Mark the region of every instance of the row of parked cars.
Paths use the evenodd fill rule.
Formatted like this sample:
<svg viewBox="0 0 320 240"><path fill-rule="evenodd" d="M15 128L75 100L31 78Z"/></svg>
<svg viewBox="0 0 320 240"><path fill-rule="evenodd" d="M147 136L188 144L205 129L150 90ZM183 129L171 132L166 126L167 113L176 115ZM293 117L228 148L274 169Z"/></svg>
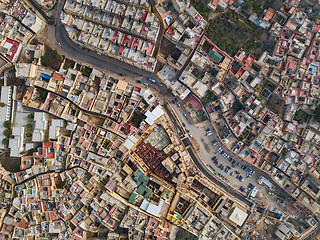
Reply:
<svg viewBox="0 0 320 240"><path fill-rule="evenodd" d="M240 167L243 171L247 170L246 172L246 176L247 178L252 177L255 171L251 169L246 167L245 165L241 165L240 162L237 162L225 152L223 150L220 146L217 151L226 159L229 159L230 164L231 162L231 167L230 166L227 166L225 170L225 172L228 174L230 172L231 168L235 168ZM236 178L240 181L243 181L244 179L240 174L238 171L234 171L229 174L232 176L233 174L237 174ZM221 163L222 167L220 167L221 170L225 169ZM216 159L217 164L215 165L218 165L218 161ZM217 158L215 157L214 157L215 159Z"/></svg>

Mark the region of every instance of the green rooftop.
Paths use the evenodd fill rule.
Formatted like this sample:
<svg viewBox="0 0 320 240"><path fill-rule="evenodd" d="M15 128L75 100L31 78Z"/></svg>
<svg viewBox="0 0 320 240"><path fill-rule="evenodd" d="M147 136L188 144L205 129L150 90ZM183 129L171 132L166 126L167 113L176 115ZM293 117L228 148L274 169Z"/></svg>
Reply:
<svg viewBox="0 0 320 240"><path fill-rule="evenodd" d="M211 59L217 63L220 63L223 58L223 56L217 52L212 50L211 48L208 54L208 55Z"/></svg>
<svg viewBox="0 0 320 240"><path fill-rule="evenodd" d="M145 176L142 171L138 169L134 174L134 179L139 187L139 185L142 185L146 187L148 182L149 182L149 177Z"/></svg>
<svg viewBox="0 0 320 240"><path fill-rule="evenodd" d="M148 199L152 192L150 189L142 185L140 185L137 190L137 193L141 195L145 198Z"/></svg>
<svg viewBox="0 0 320 240"><path fill-rule="evenodd" d="M130 195L129 203L133 203L137 195L136 193L132 193L131 197Z"/></svg>

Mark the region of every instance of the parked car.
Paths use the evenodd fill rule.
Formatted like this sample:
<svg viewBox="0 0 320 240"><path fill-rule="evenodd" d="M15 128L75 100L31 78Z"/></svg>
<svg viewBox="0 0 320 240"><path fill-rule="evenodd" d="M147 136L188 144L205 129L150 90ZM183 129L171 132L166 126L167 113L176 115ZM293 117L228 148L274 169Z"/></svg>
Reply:
<svg viewBox="0 0 320 240"><path fill-rule="evenodd" d="M212 135L212 131L208 128L207 130L206 128L206 136L208 136Z"/></svg>
<svg viewBox="0 0 320 240"><path fill-rule="evenodd" d="M218 141L217 143L217 140L214 140L211 142L214 146L217 145Z"/></svg>
<svg viewBox="0 0 320 240"><path fill-rule="evenodd" d="M245 170L247 168L245 167L247 166L243 165L242 164L241 169Z"/></svg>
<svg viewBox="0 0 320 240"><path fill-rule="evenodd" d="M177 101L177 106L180 107L182 105L178 102Z"/></svg>
<svg viewBox="0 0 320 240"><path fill-rule="evenodd" d="M149 84L147 83L142 83L146 86L149 86Z"/></svg>
<svg viewBox="0 0 320 240"><path fill-rule="evenodd" d="M185 111L183 114L186 118L187 115Z"/></svg>
<svg viewBox="0 0 320 240"><path fill-rule="evenodd" d="M136 82L138 83L142 83L141 80L137 80Z"/></svg>
<svg viewBox="0 0 320 240"><path fill-rule="evenodd" d="M246 191L245 190L245 189L242 185L240 188L241 193L242 192Z"/></svg>

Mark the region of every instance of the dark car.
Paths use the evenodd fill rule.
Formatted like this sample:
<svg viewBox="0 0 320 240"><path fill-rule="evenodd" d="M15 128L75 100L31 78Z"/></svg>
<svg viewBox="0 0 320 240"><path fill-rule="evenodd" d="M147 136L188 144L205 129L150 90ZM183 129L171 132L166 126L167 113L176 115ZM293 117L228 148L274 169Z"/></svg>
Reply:
<svg viewBox="0 0 320 240"><path fill-rule="evenodd" d="M138 83L142 83L143 82L139 80L135 81Z"/></svg>
<svg viewBox="0 0 320 240"><path fill-rule="evenodd" d="M247 188L248 188L249 191L253 190L255 187L253 184L249 183Z"/></svg>
<svg viewBox="0 0 320 240"><path fill-rule="evenodd" d="M245 189L242 185L240 188L241 193L242 192L246 191L245 190Z"/></svg>
<svg viewBox="0 0 320 240"><path fill-rule="evenodd" d="M231 157L229 160L229 162L232 162L233 158Z"/></svg>
<svg viewBox="0 0 320 240"><path fill-rule="evenodd" d="M247 168L245 167L247 166L243 165L242 164L241 169L245 170Z"/></svg>
<svg viewBox="0 0 320 240"><path fill-rule="evenodd" d="M186 127L186 124L184 123L182 123L183 127Z"/></svg>

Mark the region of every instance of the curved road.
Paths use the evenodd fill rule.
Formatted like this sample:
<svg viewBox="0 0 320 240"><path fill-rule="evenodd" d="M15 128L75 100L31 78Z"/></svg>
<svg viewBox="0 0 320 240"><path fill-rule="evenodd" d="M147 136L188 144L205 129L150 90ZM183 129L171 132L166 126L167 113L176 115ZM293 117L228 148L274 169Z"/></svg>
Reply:
<svg viewBox="0 0 320 240"><path fill-rule="evenodd" d="M102 55L98 55L94 52L87 49L82 49L70 39L60 19L59 15L65 2L65 0L58 3L56 14L55 16L56 24L52 26L48 26L47 38L43 39L50 46L62 54L84 65L91 66L99 70L110 73L112 77L115 73L120 80L119 73L127 75L121 80L125 80L136 85L140 85L134 82L137 80L145 81L148 76L157 79L156 75L150 73L146 71L108 56ZM204 167L204 165L193 152L192 149L190 153L194 163L203 174L214 183L228 190L235 197L239 199L249 206L252 206L252 203L225 183L215 177L208 168ZM171 97L166 87L155 84L151 84L148 82L157 92L163 101L170 101L168 97ZM179 113L182 114L183 108L179 109ZM292 198L288 193L286 196ZM256 173L259 171L256 167Z"/></svg>

